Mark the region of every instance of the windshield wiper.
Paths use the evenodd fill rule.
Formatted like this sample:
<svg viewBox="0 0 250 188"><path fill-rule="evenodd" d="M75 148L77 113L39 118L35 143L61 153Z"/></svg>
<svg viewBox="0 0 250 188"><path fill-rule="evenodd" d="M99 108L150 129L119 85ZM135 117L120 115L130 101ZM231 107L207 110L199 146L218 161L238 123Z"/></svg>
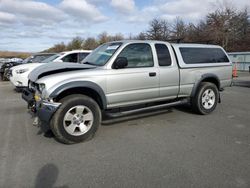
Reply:
<svg viewBox="0 0 250 188"><path fill-rule="evenodd" d="M90 62L83 62L83 64L93 65L94 66L99 66L95 64Z"/></svg>

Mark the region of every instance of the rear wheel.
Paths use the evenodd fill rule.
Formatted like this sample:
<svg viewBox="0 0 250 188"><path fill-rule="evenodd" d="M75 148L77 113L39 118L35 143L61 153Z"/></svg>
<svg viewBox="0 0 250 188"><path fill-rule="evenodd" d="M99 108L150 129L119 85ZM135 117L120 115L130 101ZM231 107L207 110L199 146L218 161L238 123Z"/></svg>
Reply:
<svg viewBox="0 0 250 188"><path fill-rule="evenodd" d="M99 126L101 121L101 112L99 107L97 103L91 98L84 95L71 95L61 100L62 104L54 115L51 121L51 125L50 126L52 131L60 142L67 144L77 143L85 141L90 139L93 137Z"/></svg>
<svg viewBox="0 0 250 188"><path fill-rule="evenodd" d="M191 101L193 110L198 113L203 115L208 114L215 110L216 107L219 99L219 92L217 87L215 84L208 82L202 82L197 92Z"/></svg>

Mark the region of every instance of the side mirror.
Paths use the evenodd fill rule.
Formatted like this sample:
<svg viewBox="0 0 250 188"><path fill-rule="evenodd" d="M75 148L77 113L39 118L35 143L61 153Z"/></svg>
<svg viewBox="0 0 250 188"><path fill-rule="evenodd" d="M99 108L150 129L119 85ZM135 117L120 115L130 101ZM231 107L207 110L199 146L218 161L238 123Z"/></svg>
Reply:
<svg viewBox="0 0 250 188"><path fill-rule="evenodd" d="M123 57L119 57L114 61L113 68L116 69L120 69L124 68L128 65L128 61L127 58Z"/></svg>

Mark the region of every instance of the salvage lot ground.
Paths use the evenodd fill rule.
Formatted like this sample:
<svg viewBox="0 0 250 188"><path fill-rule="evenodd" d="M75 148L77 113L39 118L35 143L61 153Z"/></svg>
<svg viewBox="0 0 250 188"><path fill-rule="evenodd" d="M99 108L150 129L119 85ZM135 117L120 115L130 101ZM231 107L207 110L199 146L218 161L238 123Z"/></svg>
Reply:
<svg viewBox="0 0 250 188"><path fill-rule="evenodd" d="M143 117L101 126L95 138L89 142L73 145L64 145L45 135L36 127L32 126L33 120L26 110L26 104L21 99L19 93L14 92L9 82L0 82L0 187L186 187L250 187L250 74L244 74L236 80L236 87L228 88L222 93L222 102L213 114L206 116L202 116L191 113L186 107L173 108L168 111L162 111L155 115Z"/></svg>

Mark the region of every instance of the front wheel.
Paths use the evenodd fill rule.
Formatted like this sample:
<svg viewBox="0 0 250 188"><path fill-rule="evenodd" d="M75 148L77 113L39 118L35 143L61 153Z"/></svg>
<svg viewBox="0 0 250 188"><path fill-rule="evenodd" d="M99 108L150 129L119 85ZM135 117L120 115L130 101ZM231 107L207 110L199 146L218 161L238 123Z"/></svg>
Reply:
<svg viewBox="0 0 250 188"><path fill-rule="evenodd" d="M0 73L0 75L1 81L5 81L3 80L4 78L3 77L3 73Z"/></svg>
<svg viewBox="0 0 250 188"><path fill-rule="evenodd" d="M91 98L87 96L83 95L71 95L66 97L61 100L62 104L56 112L52 118L50 126L52 131L56 137L59 141L66 144L70 144L82 142L90 139L93 137L99 126L101 121L101 112L99 107L97 103Z"/></svg>
<svg viewBox="0 0 250 188"><path fill-rule="evenodd" d="M215 110L216 107L219 99L219 92L217 87L215 84L208 82L202 82L194 97L191 100L193 110L198 113L203 115L208 114Z"/></svg>

